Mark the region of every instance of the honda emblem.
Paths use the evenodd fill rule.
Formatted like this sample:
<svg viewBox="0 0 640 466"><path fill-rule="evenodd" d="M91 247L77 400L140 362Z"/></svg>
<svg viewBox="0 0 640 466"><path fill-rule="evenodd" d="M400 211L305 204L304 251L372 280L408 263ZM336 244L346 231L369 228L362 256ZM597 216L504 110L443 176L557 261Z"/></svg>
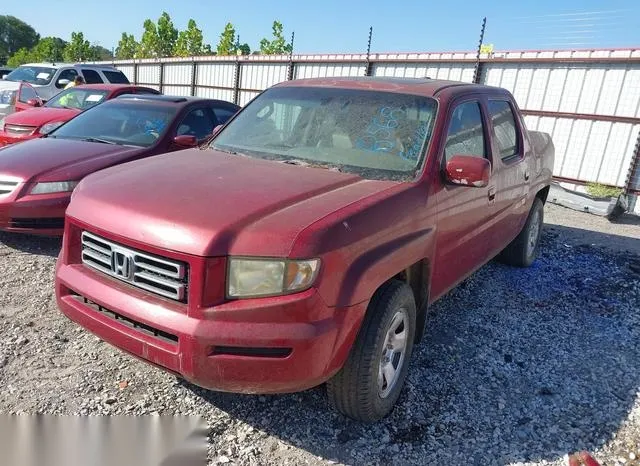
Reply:
<svg viewBox="0 0 640 466"><path fill-rule="evenodd" d="M133 261L132 256L122 251L116 250L111 252L111 270L114 276L123 279L128 280L132 279L131 278L133 267Z"/></svg>

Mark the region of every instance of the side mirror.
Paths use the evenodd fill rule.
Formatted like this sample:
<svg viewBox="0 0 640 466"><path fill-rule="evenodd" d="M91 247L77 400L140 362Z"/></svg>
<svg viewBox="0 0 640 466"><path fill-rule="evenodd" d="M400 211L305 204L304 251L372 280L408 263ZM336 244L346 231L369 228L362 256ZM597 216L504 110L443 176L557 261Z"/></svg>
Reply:
<svg viewBox="0 0 640 466"><path fill-rule="evenodd" d="M192 135L179 135L174 138L173 141L177 146L186 147L197 147L198 143L198 141L196 137Z"/></svg>
<svg viewBox="0 0 640 466"><path fill-rule="evenodd" d="M68 85L71 81L67 79L59 79L57 82L58 85L62 87Z"/></svg>
<svg viewBox="0 0 640 466"><path fill-rule="evenodd" d="M41 107L42 105L42 101L38 99L35 98L27 100L26 104L33 107Z"/></svg>
<svg viewBox="0 0 640 466"><path fill-rule="evenodd" d="M491 165L490 161L483 157L463 155L455 155L446 163L445 174L448 183L457 185L473 187L484 187L488 185L491 172Z"/></svg>

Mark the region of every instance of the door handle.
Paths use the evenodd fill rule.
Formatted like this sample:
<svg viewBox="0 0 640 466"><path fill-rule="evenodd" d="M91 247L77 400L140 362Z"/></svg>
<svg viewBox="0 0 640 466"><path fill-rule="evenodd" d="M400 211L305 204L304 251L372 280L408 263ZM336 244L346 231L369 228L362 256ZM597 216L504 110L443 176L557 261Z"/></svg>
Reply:
<svg viewBox="0 0 640 466"><path fill-rule="evenodd" d="M524 177L525 181L528 181L530 177L529 171L527 168L524 172Z"/></svg>
<svg viewBox="0 0 640 466"><path fill-rule="evenodd" d="M496 193L495 191L495 187L490 187L488 191L488 196L489 202L494 202Z"/></svg>

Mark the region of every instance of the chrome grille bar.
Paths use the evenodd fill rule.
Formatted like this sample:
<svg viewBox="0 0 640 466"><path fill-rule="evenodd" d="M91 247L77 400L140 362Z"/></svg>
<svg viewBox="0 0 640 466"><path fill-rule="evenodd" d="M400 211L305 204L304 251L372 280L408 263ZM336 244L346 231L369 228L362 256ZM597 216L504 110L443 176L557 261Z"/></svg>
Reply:
<svg viewBox="0 0 640 466"><path fill-rule="evenodd" d="M12 192L18 185L19 183L18 181L14 181L4 180L0 179L0 195L8 194Z"/></svg>
<svg viewBox="0 0 640 466"><path fill-rule="evenodd" d="M85 231L81 235L82 249L82 263L101 272L145 290L174 300L185 301L187 286L187 269L186 264L143 253L117 244Z"/></svg>

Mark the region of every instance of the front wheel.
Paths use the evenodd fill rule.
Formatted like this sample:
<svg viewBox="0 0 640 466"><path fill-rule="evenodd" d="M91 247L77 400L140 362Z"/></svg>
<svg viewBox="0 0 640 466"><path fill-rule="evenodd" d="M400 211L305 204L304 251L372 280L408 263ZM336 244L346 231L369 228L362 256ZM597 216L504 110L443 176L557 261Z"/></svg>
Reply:
<svg viewBox="0 0 640 466"><path fill-rule="evenodd" d="M400 394L405 381L415 338L416 316L416 306L412 290L406 283L394 280L389 282L378 290L371 301L361 328L345 365L327 384L328 396L334 407L344 415L363 422L376 422L390 413Z"/></svg>
<svg viewBox="0 0 640 466"><path fill-rule="evenodd" d="M534 201L524 226L522 230L516 238L504 249L498 257L500 261L509 265L521 267L529 267L535 260L538 253L541 234L543 226L543 220L544 204L537 196Z"/></svg>

